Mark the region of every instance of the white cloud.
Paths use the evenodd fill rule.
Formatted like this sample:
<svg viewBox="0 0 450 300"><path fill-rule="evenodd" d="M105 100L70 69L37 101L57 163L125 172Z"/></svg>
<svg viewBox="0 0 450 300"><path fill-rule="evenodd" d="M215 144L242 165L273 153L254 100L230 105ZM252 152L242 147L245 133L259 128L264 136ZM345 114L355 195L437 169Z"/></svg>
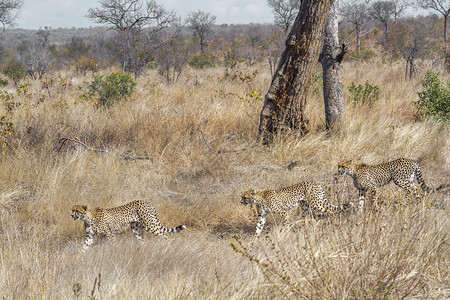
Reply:
<svg viewBox="0 0 450 300"><path fill-rule="evenodd" d="M228 9L228 11L231 16L232 17L239 16L241 11L241 8L240 8L236 6L232 6L232 7Z"/></svg>

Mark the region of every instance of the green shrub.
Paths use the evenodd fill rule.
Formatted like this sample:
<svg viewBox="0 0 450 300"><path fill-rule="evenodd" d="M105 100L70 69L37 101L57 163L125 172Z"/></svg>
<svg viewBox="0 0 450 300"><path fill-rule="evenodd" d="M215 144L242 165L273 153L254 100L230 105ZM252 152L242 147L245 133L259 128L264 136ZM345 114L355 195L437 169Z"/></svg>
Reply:
<svg viewBox="0 0 450 300"><path fill-rule="evenodd" d="M428 71L422 81L422 86L424 89L418 93L419 100L413 101L413 105L418 109L415 115L416 120L422 120L427 117L431 117L444 122L450 122L450 82L447 82L447 89L442 85L438 75L439 74Z"/></svg>
<svg viewBox="0 0 450 300"><path fill-rule="evenodd" d="M189 64L192 68L199 69L215 67L216 65L215 57L213 54L209 53L201 53L201 54L193 56L191 60L190 59Z"/></svg>
<svg viewBox="0 0 450 300"><path fill-rule="evenodd" d="M17 86L17 85L27 74L27 70L24 64L20 62L16 61L13 60L6 63L3 68L3 73L7 76L12 80L13 80L15 85Z"/></svg>
<svg viewBox="0 0 450 300"><path fill-rule="evenodd" d="M115 72L108 75L100 75L94 76L94 80L89 86L89 91L93 94L98 96L98 101L99 105L108 106L132 94L136 86L136 81L128 74Z"/></svg>
<svg viewBox="0 0 450 300"><path fill-rule="evenodd" d="M8 85L8 80L0 78L0 87L4 87Z"/></svg>
<svg viewBox="0 0 450 300"><path fill-rule="evenodd" d="M360 84L356 86L353 81L348 88L348 89L351 95L352 100L354 104L359 104L364 105L366 104L371 105L379 99L379 95L380 89L378 86L369 84L367 80L364 85Z"/></svg>
<svg viewBox="0 0 450 300"><path fill-rule="evenodd" d="M0 152L4 154L4 149L8 147L10 137L14 135L15 133L13 124L7 116L0 116Z"/></svg>

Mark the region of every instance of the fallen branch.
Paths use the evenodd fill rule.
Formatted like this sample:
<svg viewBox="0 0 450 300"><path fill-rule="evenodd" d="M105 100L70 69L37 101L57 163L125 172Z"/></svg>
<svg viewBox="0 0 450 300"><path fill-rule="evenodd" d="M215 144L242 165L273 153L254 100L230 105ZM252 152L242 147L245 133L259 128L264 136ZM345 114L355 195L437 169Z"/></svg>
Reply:
<svg viewBox="0 0 450 300"><path fill-rule="evenodd" d="M92 135L84 133L80 134L84 139L69 137L63 137L58 139L56 145L53 149L53 151L60 152L62 151L64 147L68 147L69 143L71 143L74 149L76 145L80 146L86 150L96 152L113 154L119 152L113 147L105 144L101 138L96 135ZM126 160L148 160L150 156L133 156L128 154L120 153L119 154L122 158ZM88 145L87 138L100 142L101 148L92 147ZM80 131L75 128L71 126L66 124L67 126L80 132Z"/></svg>

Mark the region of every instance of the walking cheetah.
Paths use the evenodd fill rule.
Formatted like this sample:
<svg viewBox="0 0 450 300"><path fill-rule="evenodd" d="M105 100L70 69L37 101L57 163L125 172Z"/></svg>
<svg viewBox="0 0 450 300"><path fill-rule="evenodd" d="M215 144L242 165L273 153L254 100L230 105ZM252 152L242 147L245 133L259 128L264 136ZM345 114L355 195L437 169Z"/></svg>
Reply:
<svg viewBox="0 0 450 300"><path fill-rule="evenodd" d="M288 215L287 211L294 207L299 206L306 212L321 213L334 212L346 209L352 205L350 202L341 206L335 206L328 202L322 186L314 182L303 182L295 185L276 190L271 190L259 191L249 190L242 193L241 198L241 204L247 206L250 204L256 204L258 211L258 215L259 219L256 225L256 235L258 236L261 232L266 221L266 217L267 213L277 213L282 216L284 225L287 225L288 221Z"/></svg>
<svg viewBox="0 0 450 300"><path fill-rule="evenodd" d="M359 202L360 208L363 208L365 196L368 191L374 195L374 201L377 197L376 188L386 185L391 181L392 181L398 186L406 190L405 198L407 198L412 190L418 201L422 198L417 187L414 186L414 178L417 177L417 180L423 190L427 192L432 192L437 191L445 187L445 183L434 189L430 188L425 184L420 168L419 163L415 160L403 158L400 158L396 160L376 165L355 164L349 159L338 164L338 174L343 175L347 174L353 178L354 185L359 191Z"/></svg>
<svg viewBox="0 0 450 300"><path fill-rule="evenodd" d="M187 228L183 225L173 228L165 228L160 222L157 216L155 208L150 203L142 201L134 201L122 206L106 209L100 208L88 209L86 205L75 205L72 209L72 216L74 220L83 220L85 227L85 239L83 247L85 250L94 243L94 237L96 233L105 235L109 238L123 231L129 225L131 225L132 232L138 240L142 240L143 236L143 229L150 231L159 236L164 236L164 233L175 233Z"/></svg>

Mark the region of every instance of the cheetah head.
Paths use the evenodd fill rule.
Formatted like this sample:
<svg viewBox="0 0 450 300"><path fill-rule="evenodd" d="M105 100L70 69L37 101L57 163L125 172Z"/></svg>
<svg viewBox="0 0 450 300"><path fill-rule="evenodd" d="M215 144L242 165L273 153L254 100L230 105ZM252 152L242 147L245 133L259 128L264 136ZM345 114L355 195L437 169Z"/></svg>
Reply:
<svg viewBox="0 0 450 300"><path fill-rule="evenodd" d="M85 220L86 218L87 206L85 205L75 205L72 209L72 213L71 215L74 220Z"/></svg>
<svg viewBox="0 0 450 300"><path fill-rule="evenodd" d="M350 175L353 173L352 168L352 161L350 160L345 160L347 161L340 162L338 165L338 174L341 175L349 174Z"/></svg>
<svg viewBox="0 0 450 300"><path fill-rule="evenodd" d="M254 203L255 202L255 198L256 192L253 190L250 190L243 192L241 196L241 204L244 204L242 205L247 206Z"/></svg>

